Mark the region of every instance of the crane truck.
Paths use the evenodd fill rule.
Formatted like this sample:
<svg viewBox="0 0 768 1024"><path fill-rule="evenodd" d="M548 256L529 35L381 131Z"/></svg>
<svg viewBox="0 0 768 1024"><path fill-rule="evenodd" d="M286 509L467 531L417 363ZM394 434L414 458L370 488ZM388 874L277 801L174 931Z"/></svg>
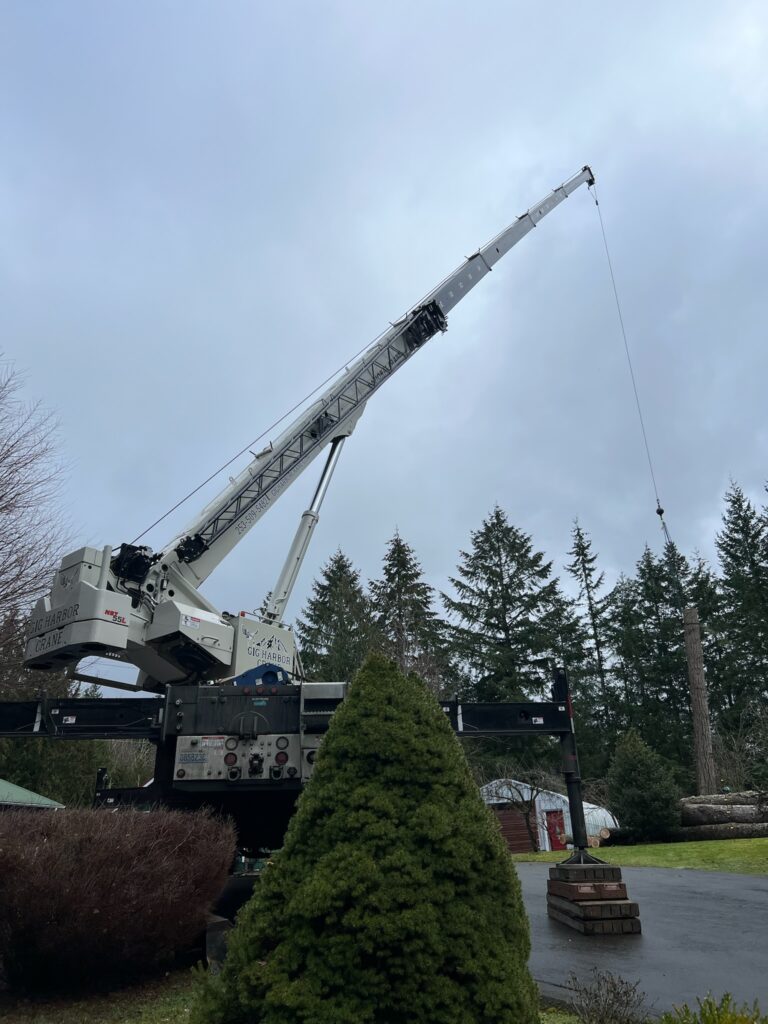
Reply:
<svg viewBox="0 0 768 1024"><path fill-rule="evenodd" d="M128 698L50 698L0 704L0 735L50 736L62 739L113 737L150 739L157 747L154 780L139 790L97 789L97 803L113 807L128 803L192 807L211 804L235 818L243 848L253 850L278 847L300 789L311 776L317 749L335 708L345 696L347 681L311 681L304 677L294 635L284 616L340 453L372 396L429 340L447 330L449 313L525 235L581 185L594 183L587 165L480 248L389 327L223 489L184 530L157 550L134 542L111 548L80 547L62 559L49 593L36 603L27 625L25 665L42 673L64 670L75 679L92 679L78 668L83 660L96 656L128 663L139 669L136 684L115 684L147 694ZM280 576L259 614L221 612L200 591L207 578L250 531L287 488L322 452L326 455L312 501L303 514ZM443 705L457 733L474 735L532 733L563 735L573 729L562 687L550 702L485 705L448 701Z"/></svg>

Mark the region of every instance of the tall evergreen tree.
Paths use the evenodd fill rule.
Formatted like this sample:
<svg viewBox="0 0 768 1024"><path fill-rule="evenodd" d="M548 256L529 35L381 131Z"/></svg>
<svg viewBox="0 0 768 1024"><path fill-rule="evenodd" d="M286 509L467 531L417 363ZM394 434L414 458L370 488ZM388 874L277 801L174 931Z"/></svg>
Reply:
<svg viewBox="0 0 768 1024"><path fill-rule="evenodd" d="M575 610L580 627L579 640L572 640L570 655L564 659L569 668L582 770L586 778L603 778L607 769L609 752L614 744L619 724L616 714L616 696L611 683L607 629L607 611L608 595L603 593L604 573L597 566L598 555L593 552L591 538L575 519L571 535L572 545L568 553L571 559L565 568L578 586Z"/></svg>
<svg viewBox="0 0 768 1024"><path fill-rule="evenodd" d="M303 612L303 618L296 621L296 632L305 671L310 678L345 681L350 679L375 644L375 629L370 604L363 590L359 572L339 548L322 569L320 578L314 581L311 595Z"/></svg>
<svg viewBox="0 0 768 1024"><path fill-rule="evenodd" d="M599 687L599 694L604 709L608 704L608 683L606 661L605 619L607 600L607 596L601 593L604 583L604 573L597 568L597 554L593 553L591 539L576 519L572 531L572 546L569 552L572 560L566 567L569 574L574 578L579 588L577 602L582 606L589 637L588 650L592 668Z"/></svg>
<svg viewBox="0 0 768 1024"><path fill-rule="evenodd" d="M759 512L737 484L732 484L726 495L722 530L717 534L716 542L721 568L722 601L719 625L725 639L724 670L729 679L733 708L747 709L755 702L762 703L768 696L768 514Z"/></svg>
<svg viewBox="0 0 768 1024"><path fill-rule="evenodd" d="M678 766L681 781L685 782L692 765L690 709L682 614L691 586L691 570L686 560L672 543L668 543L661 557L655 556L647 546L636 567L634 579L621 578L610 595L608 632L617 663L616 672L623 694L623 727L634 727L657 752Z"/></svg>
<svg viewBox="0 0 768 1024"><path fill-rule="evenodd" d="M412 547L405 542L396 531L387 546L383 562L382 579L369 582L369 591L373 613L383 651L394 660L401 673L416 672L435 692L439 691L449 668L444 626L433 608L434 591L424 580L422 570Z"/></svg>
<svg viewBox="0 0 768 1024"><path fill-rule="evenodd" d="M643 678L639 671L641 644L641 617L637 603L635 580L622 574L609 594L606 609L606 627L611 663L611 674L614 685L613 721L616 731L620 732L639 725Z"/></svg>
<svg viewBox="0 0 768 1024"><path fill-rule="evenodd" d="M453 620L453 647L472 675L471 696L480 701L521 699L532 693L542 693L549 685L549 670L542 661L552 655L565 626L565 610L556 579L551 578L552 563L540 552L534 550L530 536L508 522L504 510L496 506L478 529L471 532L472 550L461 552L456 578L450 578L456 597L443 594L444 604Z"/></svg>
<svg viewBox="0 0 768 1024"><path fill-rule="evenodd" d="M526 965L530 942L519 882L498 828L482 801L445 715L417 679L400 675L391 663L378 656L369 659L354 681L321 746L314 774L289 826L284 845L265 872L229 939L227 957L220 975L203 980L192 1018L195 1024L468 1024L538 1024L536 991Z"/></svg>

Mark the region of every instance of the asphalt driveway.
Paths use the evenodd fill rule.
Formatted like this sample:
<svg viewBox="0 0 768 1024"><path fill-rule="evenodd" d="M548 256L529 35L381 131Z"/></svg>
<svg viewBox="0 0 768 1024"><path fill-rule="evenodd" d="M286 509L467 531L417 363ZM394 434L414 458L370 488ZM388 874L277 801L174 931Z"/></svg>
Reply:
<svg viewBox="0 0 768 1024"><path fill-rule="evenodd" d="M643 932L638 936L584 936L549 919L546 914L546 884L550 864L516 864L531 925L531 970L544 995L566 999L565 984L570 971L585 977L595 965L632 981L639 980L653 1012L658 1013L711 992L717 997L729 991L739 1002L758 1000L764 1013L768 1011L768 877L673 869L623 868L629 898L639 903Z"/></svg>

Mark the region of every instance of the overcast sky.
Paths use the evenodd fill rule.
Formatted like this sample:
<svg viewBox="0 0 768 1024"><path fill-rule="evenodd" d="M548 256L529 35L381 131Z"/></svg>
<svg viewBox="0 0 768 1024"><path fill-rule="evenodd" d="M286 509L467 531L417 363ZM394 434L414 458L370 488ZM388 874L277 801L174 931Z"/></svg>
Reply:
<svg viewBox="0 0 768 1024"><path fill-rule="evenodd" d="M768 229L768 8L763 2L613 3L407 2L58 2L0 1L0 345L27 377L27 392L56 413L68 475L60 498L76 543L117 544L134 536L383 329L472 251L587 162L594 168L660 490L671 534L685 551L711 555L724 491L733 477L760 501L768 471L767 233ZM417 551L430 583L442 588L469 536L496 502L561 566L575 516L590 533L610 579L632 568L646 542L660 550L661 540L594 203L583 187L527 237L451 315L449 332L430 343L371 401L339 464L289 615L295 617L319 568L340 545L367 578L377 575L385 542L396 528ZM210 600L231 611L255 608L273 584L320 467L316 463L279 501L205 585ZM148 539L158 549L195 514L214 487L156 529Z"/></svg>

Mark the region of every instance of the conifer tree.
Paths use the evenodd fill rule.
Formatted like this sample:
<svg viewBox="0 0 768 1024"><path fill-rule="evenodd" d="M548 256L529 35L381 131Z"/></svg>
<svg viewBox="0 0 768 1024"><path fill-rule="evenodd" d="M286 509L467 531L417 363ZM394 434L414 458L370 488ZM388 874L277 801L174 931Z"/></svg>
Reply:
<svg viewBox="0 0 768 1024"><path fill-rule="evenodd" d="M733 703L747 709L755 699L761 703L768 695L768 515L764 509L761 515L737 484L732 484L725 498L726 503L722 529L717 535L716 542L721 568L722 605L720 610L719 627L725 639L724 670L731 682Z"/></svg>
<svg viewBox="0 0 768 1024"><path fill-rule="evenodd" d="M452 646L473 675L472 698L482 701L522 699L533 692L542 693L549 685L548 668L535 664L550 655L555 645L555 612L562 613L557 580L551 578L552 561L546 561L543 553L534 550L530 536L509 523L503 510L496 506L478 529L471 533L472 550L461 552L456 578L449 578L457 597L443 595L444 604L454 621Z"/></svg>
<svg viewBox="0 0 768 1024"><path fill-rule="evenodd" d="M382 579L369 582L369 591L373 614L383 652L392 659L403 674L413 671L429 684L432 691L439 692L443 675L447 675L448 663L443 624L432 607L434 592L424 580L422 570L412 547L405 542L396 531L389 543L384 557Z"/></svg>
<svg viewBox="0 0 768 1024"><path fill-rule="evenodd" d="M296 621L296 631L305 671L310 678L345 681L350 679L374 645L374 628L370 605L361 584L359 573L339 548L322 569L321 577L313 582L311 595L303 612L303 618Z"/></svg>
<svg viewBox="0 0 768 1024"><path fill-rule="evenodd" d="M599 687L600 696L603 707L608 707L608 686L606 662L605 614L607 601L606 596L600 593L604 583L604 573L597 569L597 554L593 553L591 539L576 519L572 531L572 546L569 552L572 560L567 566L567 570L579 586L578 602L583 605L589 637L590 653Z"/></svg>
<svg viewBox="0 0 768 1024"><path fill-rule="evenodd" d="M647 545L637 565L635 577L626 596L634 603L634 612L624 621L634 634L619 638L619 646L626 654L631 650L631 658L626 658L627 682L634 691L629 697L635 706L629 713L630 721L654 749L682 767L691 764L691 743L689 697L682 617L688 572L687 564L674 545L668 544L662 557L655 556Z"/></svg>
<svg viewBox="0 0 768 1024"><path fill-rule="evenodd" d="M658 752L679 767L680 782L687 784L692 765L690 700L682 618L684 607L700 595L706 608L712 599L706 593L706 566L700 561L692 568L673 543L668 541L661 556L655 556L647 546L637 564L634 578L621 577L608 599L607 631L615 659L614 673L620 684L621 708L615 715L616 722L625 728L631 726Z"/></svg>
<svg viewBox="0 0 768 1024"><path fill-rule="evenodd" d="M610 682L607 628L607 595L603 593L604 573L597 568L597 555L593 552L591 538L575 519L572 531L571 561L565 567L578 586L578 593L573 605L572 615L578 626L576 635L572 636L562 660L568 666L579 742L582 771L586 777L603 778L607 767L608 752L616 731L615 709L616 701Z"/></svg>
<svg viewBox="0 0 768 1024"><path fill-rule="evenodd" d="M608 790L611 809L618 819L620 826L637 834L638 838L649 840L663 838L667 831L680 823L679 794L671 772L661 757L644 742L637 732L632 730L623 737L617 745L608 776Z"/></svg>
<svg viewBox="0 0 768 1024"><path fill-rule="evenodd" d="M289 826L284 845L266 871L232 933L222 973L205 981L192 1016L196 1024L513 1024L534 1024L538 1021L535 988L526 967L530 941L519 884L498 828L482 801L445 715L417 678L399 675L392 663L374 655L357 675L322 744L312 779Z"/></svg>
<svg viewBox="0 0 768 1024"><path fill-rule="evenodd" d="M615 687L615 696L613 720L617 732L639 726L643 677L639 669L641 658L641 616L638 609L635 580L622 573L608 596L606 608L606 628L611 659L611 672Z"/></svg>

